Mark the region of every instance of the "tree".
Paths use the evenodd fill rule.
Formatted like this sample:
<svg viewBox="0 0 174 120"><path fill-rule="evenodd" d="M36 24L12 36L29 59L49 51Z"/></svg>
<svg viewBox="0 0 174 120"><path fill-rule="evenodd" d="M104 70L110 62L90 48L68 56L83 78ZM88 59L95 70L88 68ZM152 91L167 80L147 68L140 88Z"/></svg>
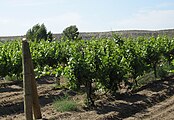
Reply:
<svg viewBox="0 0 174 120"><path fill-rule="evenodd" d="M51 42L53 39L53 35L50 30L47 34L47 40Z"/></svg>
<svg viewBox="0 0 174 120"><path fill-rule="evenodd" d="M38 42L42 39L46 41L47 40L52 41L52 34L50 30L47 34L47 30L44 24L38 25L40 24L38 24L34 25L31 29L28 30L26 34L26 38L32 41L36 41L35 40Z"/></svg>
<svg viewBox="0 0 174 120"><path fill-rule="evenodd" d="M78 27L77 29L76 25L72 25L63 30L63 37L69 40L76 40L81 39L79 36Z"/></svg>
<svg viewBox="0 0 174 120"><path fill-rule="evenodd" d="M43 23L37 31L36 33L36 37L39 41L40 40L42 39L47 40L47 30L44 24Z"/></svg>

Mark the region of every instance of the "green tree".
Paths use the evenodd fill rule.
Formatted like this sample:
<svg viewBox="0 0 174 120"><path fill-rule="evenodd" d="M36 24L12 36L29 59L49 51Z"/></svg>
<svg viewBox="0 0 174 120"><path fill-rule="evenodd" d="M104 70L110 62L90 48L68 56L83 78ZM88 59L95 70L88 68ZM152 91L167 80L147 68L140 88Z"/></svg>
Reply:
<svg viewBox="0 0 174 120"><path fill-rule="evenodd" d="M50 30L47 34L47 40L51 42L53 39L53 35Z"/></svg>
<svg viewBox="0 0 174 120"><path fill-rule="evenodd" d="M52 33L49 31L47 34L47 30L44 24L38 25L40 24L38 24L34 25L31 29L28 30L26 34L26 38L32 41L33 41L37 40L35 41L40 42L41 38L42 39L46 41L47 40L52 41Z"/></svg>
<svg viewBox="0 0 174 120"><path fill-rule="evenodd" d="M79 36L78 27L77 29L76 25L72 25L63 30L63 38L70 40L76 40L81 39Z"/></svg>

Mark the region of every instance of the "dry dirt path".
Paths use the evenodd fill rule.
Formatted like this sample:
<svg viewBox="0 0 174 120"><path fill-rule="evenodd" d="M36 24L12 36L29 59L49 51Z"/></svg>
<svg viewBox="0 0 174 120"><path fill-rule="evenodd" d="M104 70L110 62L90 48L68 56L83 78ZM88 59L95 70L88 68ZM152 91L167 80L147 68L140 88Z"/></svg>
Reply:
<svg viewBox="0 0 174 120"><path fill-rule="evenodd" d="M174 96L171 97L167 99L162 102L161 102L154 106L147 109L146 111L138 113L133 116L126 119L124 120L174 120Z"/></svg>
<svg viewBox="0 0 174 120"><path fill-rule="evenodd" d="M23 92L22 83L17 83L7 82L1 81L0 84L0 120L22 120L24 119L23 108ZM52 114L56 114L54 113L57 112L50 107L49 107L51 102L52 103L54 99L54 97L58 96L57 92L60 93L57 91L53 91L52 88L52 83L55 83L52 81L39 81L42 82L38 84L38 93L40 97L39 97L41 105L42 112L43 112L42 116L44 117L49 115L50 117ZM50 110L52 113L49 113Z"/></svg>
<svg viewBox="0 0 174 120"><path fill-rule="evenodd" d="M64 113L58 112L54 110L52 104L55 98L59 97L63 94L70 90L52 90L54 82L53 80L46 79L38 81L38 88L39 98L41 105L41 110L43 118L47 120L118 120L123 120L121 119L130 120L158 120L174 120L174 77L170 77L165 80L156 81L145 86L136 91L133 95L126 95L118 96L114 98L111 96L100 96L100 99L96 100L96 107L91 110L80 109L79 111L65 112ZM22 83L3 83L3 81L0 81L0 120L24 120L23 107L23 100ZM74 96L78 98L78 95Z"/></svg>

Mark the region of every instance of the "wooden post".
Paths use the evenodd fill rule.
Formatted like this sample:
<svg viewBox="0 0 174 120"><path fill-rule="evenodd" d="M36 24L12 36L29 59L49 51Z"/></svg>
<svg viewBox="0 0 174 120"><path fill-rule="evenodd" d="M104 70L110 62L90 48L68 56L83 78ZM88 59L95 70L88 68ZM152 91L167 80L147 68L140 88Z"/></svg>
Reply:
<svg viewBox="0 0 174 120"><path fill-rule="evenodd" d="M30 60L29 60L31 63L31 78L32 88L32 92L33 106L34 115L35 119L41 119L42 118L41 113L39 101L38 96L37 87L35 77L34 69L31 55L30 53Z"/></svg>
<svg viewBox="0 0 174 120"><path fill-rule="evenodd" d="M26 79L25 81L26 77L24 73L24 79L25 77L24 82L25 86L27 86L28 88L26 88L32 90L30 92L31 96L29 97L31 97L30 104L30 108L28 109L31 109L31 110L28 111L31 111L31 113L29 112L31 114L32 114L32 110L33 107L34 115L35 119L40 119L42 118L41 113L39 101L38 97L37 88L36 82L35 79L34 69L33 65L30 51L29 46L29 42L28 44L27 40L23 40L22 42L23 56L23 68L27 67L25 68L27 69L29 73L27 79L30 83L28 84L26 84ZM24 103L25 103L27 103L28 98L25 98L25 91L27 91L25 87L24 90ZM30 119L27 119L28 113L28 112L25 112L26 116L26 120L31 120L34 118ZM27 110L26 104L25 104L24 105L24 107L26 110L23 111L27 111Z"/></svg>
<svg viewBox="0 0 174 120"><path fill-rule="evenodd" d="M24 107L25 119L28 120L33 120L32 109L32 89L31 85L32 87L31 82L31 67L28 66L30 66L29 57L29 45L27 41L25 40L23 41L22 42L22 50L23 54L22 56L23 72L23 80L24 96Z"/></svg>

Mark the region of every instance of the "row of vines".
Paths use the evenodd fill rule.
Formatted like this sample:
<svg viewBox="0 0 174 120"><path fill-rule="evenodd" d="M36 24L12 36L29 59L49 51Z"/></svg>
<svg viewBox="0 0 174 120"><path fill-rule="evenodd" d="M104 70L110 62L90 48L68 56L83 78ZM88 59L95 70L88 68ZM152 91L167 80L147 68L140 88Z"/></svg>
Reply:
<svg viewBox="0 0 174 120"><path fill-rule="evenodd" d="M118 89L120 82L124 81L125 84L129 84L131 78L137 85L137 78L149 72L153 71L155 78L159 77L165 77L165 74L160 74L159 76L158 70L166 67L167 65L171 68L164 72L169 73L173 71L174 61L174 38L170 38L166 36L150 37L127 38L123 38L114 34L112 38L108 38L85 40L65 40L63 41L59 40L51 42L42 40L39 43L35 42L30 42L30 48L32 55L33 63L35 67L35 71L36 77L47 76L52 76L59 77L63 75L68 79L69 87L72 89L80 89L81 85L84 85L86 88L87 96L87 100L90 105L94 104L93 103L92 95L94 91L92 89L92 83L96 83L97 89L102 89L111 93L115 93ZM5 42L0 42L0 77L15 76L20 79L22 75L22 61L21 57L22 53L21 48L21 40L17 40L13 41Z"/></svg>

